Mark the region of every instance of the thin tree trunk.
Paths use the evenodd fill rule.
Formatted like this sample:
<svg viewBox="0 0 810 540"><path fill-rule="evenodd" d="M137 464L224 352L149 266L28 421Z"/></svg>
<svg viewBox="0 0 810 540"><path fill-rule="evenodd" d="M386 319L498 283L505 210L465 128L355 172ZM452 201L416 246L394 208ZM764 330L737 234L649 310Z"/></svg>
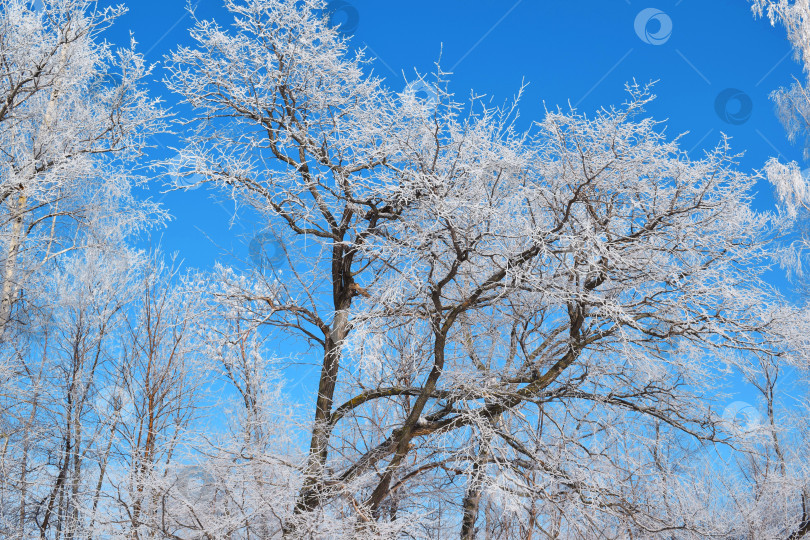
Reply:
<svg viewBox="0 0 810 540"><path fill-rule="evenodd" d="M18 285L16 281L18 277L17 266L24 237L23 226L26 206L28 202L24 184L20 182L19 193L13 203L11 210L12 218L12 225L11 238L7 257L4 267L2 292L0 292L0 343L5 342L7 328L10 321L14 298L17 293ZM47 107L37 141L41 143L41 136L49 132L55 122L57 114L57 105L61 89L56 79ZM25 178L33 178L36 172L33 163L37 157L37 148L33 148L32 165L24 169L23 174ZM58 72L62 72L66 66L67 56L67 45L62 43Z"/></svg>
<svg viewBox="0 0 810 540"><path fill-rule="evenodd" d="M27 203L27 198L21 187L21 192L14 198L11 210L13 218L10 242L3 273L3 284L0 299L0 342L6 341L6 332L10 321L14 298L17 293L17 264L22 245L24 216Z"/></svg>
<svg viewBox="0 0 810 540"><path fill-rule="evenodd" d="M101 459L99 475L94 492L91 516L88 528L88 540L92 540L93 526L94 528L98 504L103 483L106 472L107 463L115 435L115 429L117 422L117 417L111 425L110 434L105 451Z"/></svg>

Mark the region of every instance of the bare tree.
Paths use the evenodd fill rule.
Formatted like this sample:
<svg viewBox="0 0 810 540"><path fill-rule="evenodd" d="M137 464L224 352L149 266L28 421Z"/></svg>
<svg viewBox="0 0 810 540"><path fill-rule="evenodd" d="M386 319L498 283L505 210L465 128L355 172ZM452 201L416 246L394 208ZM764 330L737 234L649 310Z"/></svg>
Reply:
<svg viewBox="0 0 810 540"><path fill-rule="evenodd" d="M135 200L132 189L147 180L137 169L137 161L146 146L146 138L162 129L163 110L144 91L143 80L151 70L133 48L115 50L99 36L124 11L124 7L100 8L84 0L44 1L39 10L33 1L11 0L0 3L0 256L2 288L0 295L0 356L5 369L0 392L5 471L0 481L3 503L1 528L20 537L75 538L86 535L93 522L89 508L96 509L100 487L112 447L106 412L98 409L108 397L110 365L118 361L114 343L120 336L121 314L130 300L130 281L140 257L123 246L133 235L163 221L165 215L154 203ZM100 473L93 464L102 463Z"/></svg>
<svg viewBox="0 0 810 540"><path fill-rule="evenodd" d="M203 314L200 298L202 291L192 287L178 275L177 269L168 266L158 258L153 258L143 270L137 299L128 309L122 359L118 363L131 400L131 420L116 427L122 436L117 449L120 457L118 473L110 481L115 489L114 516L121 519L119 533L134 539L155 537L166 531L168 521L163 510L163 498L167 490L165 479L176 461L176 455L187 442L185 435L198 410L199 404L197 397L204 381L197 376L200 372L195 365L200 350L195 339L196 327Z"/></svg>
<svg viewBox="0 0 810 540"><path fill-rule="evenodd" d="M52 268L48 278L31 285L30 292L48 300L35 320L36 330L24 341L18 341L19 353L12 364L11 376L0 394L5 423L11 430L11 447L4 457L7 464L14 464L0 482L4 497L16 512L3 513L5 518L18 517L13 529L23 538L32 535L47 538L62 535L75 537L87 534L92 479L97 476L94 464L108 460L110 431L106 418L111 380L107 374L117 359L115 349L122 321L122 311L130 300L137 257L130 253L115 253L90 249L62 258L62 268Z"/></svg>

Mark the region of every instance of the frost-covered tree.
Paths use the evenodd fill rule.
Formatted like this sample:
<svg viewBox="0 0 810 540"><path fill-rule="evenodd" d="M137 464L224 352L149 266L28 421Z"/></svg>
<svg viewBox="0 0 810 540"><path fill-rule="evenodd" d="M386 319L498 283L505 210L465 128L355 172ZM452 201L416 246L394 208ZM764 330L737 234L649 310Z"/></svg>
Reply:
<svg viewBox="0 0 810 540"><path fill-rule="evenodd" d="M515 127L516 105L492 108L475 98L457 104L441 69L435 75L436 100L391 91L328 22L322 1L228 0L233 24L198 20L191 33L195 43L170 55L168 84L197 112L183 152L196 174L266 221L266 228L283 241L286 260L250 277L223 270L219 298L253 322L246 327L299 337L320 365L316 394L312 394L307 456L240 456L275 465L273 476L294 495L274 502L274 519L261 521L266 537L474 536L625 537L786 537L799 526L801 492L783 478L751 485L742 473L717 475L718 465L698 466L707 448L756 448L762 441L732 428L718 409L717 388L732 373L757 374L765 361L806 368L807 315L793 307L762 279L772 262L771 242L783 224L781 216L751 210L752 187L759 177L740 173L725 139L701 159L691 159L644 112L650 91L632 84L626 104L588 116L576 111L552 111L525 131Z"/></svg>
<svg viewBox="0 0 810 540"><path fill-rule="evenodd" d="M4 473L0 482L0 492L5 503L1 523L4 530L14 532L10 538L23 538L35 535L47 538L63 533L69 535L84 534L89 509L93 504L95 481L104 475L104 466L97 470L96 465L108 461L110 449L107 443L115 426L107 422L115 399L120 398L114 366L116 362L116 337L121 326L121 312L133 292L132 283L137 262L136 254L89 248L63 257L60 269L53 268L48 277L30 285L33 292L49 298L48 304L40 305L39 316L31 322L28 339L16 341L14 361L9 364L9 375L0 390L0 409L3 415L2 428L7 437L8 448L3 457Z"/></svg>
<svg viewBox="0 0 810 540"><path fill-rule="evenodd" d="M767 16L772 25L779 23L785 27L789 41L806 77L810 76L810 3L806 0L751 0L753 13L758 16ZM784 126L791 142L801 137L805 139L805 158L810 157L810 137L810 97L807 80L794 79L793 84L788 88L780 88L774 91L771 96L775 103L777 113ZM775 158L770 160L766 166L768 180L774 185L780 201L789 215L795 217L799 210L806 210L810 202L810 185L806 174L796 162L781 165Z"/></svg>
<svg viewBox="0 0 810 540"><path fill-rule="evenodd" d="M253 270L216 265L212 274L187 273L130 247L131 235L164 217L158 208L130 193L142 181L137 160L164 113L140 86L150 70L133 50L113 51L99 36L123 8L100 10L81 0L51 0L40 11L19 0L0 1L2 183L0 337L0 532L12 538L597 538L801 538L810 530L807 399L789 402L784 380L807 378L810 318L764 279L783 251L778 240L808 199L792 168L771 162L766 170L782 189L789 212L761 213L750 208L757 174L740 173L727 139L694 160L645 111L652 89L631 83L626 103L596 111L552 110L526 128L517 123L519 98L498 108L476 95L459 104L442 69L399 94L372 72L369 61L328 24L330 7L322 0L225 0L233 22L195 20L191 44L168 57L168 84L194 111L183 121L182 176L194 178L237 204L236 219L261 221L251 248ZM759 393L763 413L744 425L731 419L723 386L745 382ZM782 18L793 4L761 1L758 9ZM281 339L299 344L294 359L282 358ZM302 364L315 365L314 380L297 381ZM435 90L424 100L412 90L425 84Z"/></svg>
<svg viewBox="0 0 810 540"><path fill-rule="evenodd" d="M767 16L772 25L781 24L786 30L788 39L794 50L796 59L802 67L803 75L801 79L796 77L790 86L777 89L771 95L776 107L776 111L791 141L804 138L804 159L810 157L810 97L808 90L810 71L810 3L806 0L752 0L752 8L756 16ZM775 391L777 378L780 372L779 365L770 365L755 384L762 394L766 403L772 438L764 463L760 463L761 469L768 470L768 456L779 464L778 473L795 484L794 490L801 491L800 511L801 519L790 538L799 538L810 534L810 482L805 475L795 473L795 460L806 460L806 455L794 453L795 446L789 441L804 440L808 435L806 422L800 421L802 415L795 410L806 412L807 391L802 389L798 392L804 407L782 413L783 422L776 422L774 410L781 407L784 411L786 404L778 399L779 392ZM806 168L796 162L782 163L772 157L765 165L766 176L774 186L781 210L787 215L792 230L782 242L783 248L779 256L782 266L797 277L796 286L806 296L808 290L803 281L810 238L807 219L810 208L810 184ZM806 378L801 378L803 384L806 388Z"/></svg>
<svg viewBox="0 0 810 540"><path fill-rule="evenodd" d="M801 64L806 78L810 73L810 3L806 0L752 0L752 9L757 16L767 16L772 25L779 23L785 27L788 39L794 49L795 57ZM810 108L810 94L808 94L808 80L795 78L790 87L776 89L771 96L776 106L777 113L791 140L804 139L805 145L805 157L810 157Z"/></svg>
<svg viewBox="0 0 810 540"><path fill-rule="evenodd" d="M180 528L175 513L166 509L167 494L178 481L176 472L181 468L178 457L190 444L189 427L199 413L200 393L205 381L199 365L201 342L197 337L197 328L203 319L204 307L201 299L206 290L195 285L189 276L184 276L156 256L139 269L135 294L123 317L120 354L114 365L126 390L127 408L124 412L127 418L115 425L114 452L118 459L110 463L101 495L103 513L96 516L97 530L92 531L100 536L139 538L160 535L171 537Z"/></svg>
<svg viewBox="0 0 810 540"><path fill-rule="evenodd" d="M122 7L102 9L85 0L47 0L38 3L21 0L4 0L0 5L0 261L2 290L0 294L0 340L8 340L9 325L24 316L25 307L19 303L27 284L56 257L83 246L118 241L117 233L151 227L160 217L156 207L132 198L131 189L144 180L132 165L146 146L146 138L162 128L158 101L147 96L141 81L151 70L133 48L113 50L110 44L101 40L100 33L124 11Z"/></svg>

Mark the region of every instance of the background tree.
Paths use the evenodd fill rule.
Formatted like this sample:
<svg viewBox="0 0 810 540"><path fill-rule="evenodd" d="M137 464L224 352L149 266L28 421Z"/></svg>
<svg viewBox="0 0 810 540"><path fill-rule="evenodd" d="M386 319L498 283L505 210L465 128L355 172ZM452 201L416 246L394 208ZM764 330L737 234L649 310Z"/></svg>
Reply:
<svg viewBox="0 0 810 540"><path fill-rule="evenodd" d="M777 89L771 95L776 107L776 111L791 141L803 139L805 159L810 156L810 99L807 77L810 73L810 4L805 0L752 0L752 9L757 16L767 16L772 25L779 23L785 27L788 40L794 49L795 57L802 67L804 78L795 78L791 86ZM794 284L802 295L807 296L807 288L802 282L809 239L807 213L810 208L810 186L806 170L796 162L780 163L775 157L766 162L765 170L769 181L773 184L782 209L791 219L791 229L781 253L781 265L798 278ZM768 421L772 432L772 442L766 456L773 456L781 474L796 482L794 489L802 493L800 510L801 521L790 537L799 538L810 533L809 493L807 476L796 472L792 463L793 459L806 459L795 454L790 444L780 444L780 437L806 437L806 426L795 417L778 396L785 392L776 390L780 372L779 365L763 365L763 376L753 384L761 391L767 406ZM780 415L786 420L783 424L775 420L777 408L786 409ZM799 398L800 404L806 401L806 391L796 390L803 398ZM767 471L770 459L760 466ZM791 459L785 460L785 448Z"/></svg>
<svg viewBox="0 0 810 540"><path fill-rule="evenodd" d="M2 296L0 300L0 329L5 337L19 299L25 297L25 285L55 257L85 245L105 241L105 229L116 222L134 232L149 227L163 219L157 207L145 201L133 201L131 188L144 180L131 166L145 147L148 136L162 129L159 103L146 95L141 81L151 70L131 47L113 52L109 44L100 40L98 35L125 11L122 7L89 10L92 4L86 0L44 1L42 10L23 0L7 0L0 7L0 179L0 230L2 273ZM85 233L77 238L74 233L79 227Z"/></svg>
<svg viewBox="0 0 810 540"><path fill-rule="evenodd" d="M788 39L794 49L796 59L801 63L805 76L810 75L810 3L806 0L751 0L753 13L758 16L767 16L772 25L779 23L785 26ZM810 96L806 80L800 80L795 77L790 87L779 88L772 93L771 97L775 103L777 113L791 141L801 138L805 139L805 158L810 157L810 139L807 138L810 133Z"/></svg>

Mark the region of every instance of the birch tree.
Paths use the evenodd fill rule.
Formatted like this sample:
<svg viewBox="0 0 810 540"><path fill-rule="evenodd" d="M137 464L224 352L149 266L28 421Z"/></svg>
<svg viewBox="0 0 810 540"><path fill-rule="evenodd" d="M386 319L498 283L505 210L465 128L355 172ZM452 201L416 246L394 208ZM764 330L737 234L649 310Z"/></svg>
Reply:
<svg viewBox="0 0 810 540"><path fill-rule="evenodd" d="M98 9L86 0L44 1L40 10L30 1L10 0L0 3L0 119L0 174L2 290L0 300L0 332L5 336L27 282L52 259L88 243L100 243L111 220L135 232L163 219L157 207L146 202L135 203L131 195L132 186L144 180L131 166L144 149L148 136L162 129L160 102L147 96L141 82L151 69L132 48L115 50L100 39L100 33L125 11L122 7ZM89 222L100 224L90 235L75 237L76 228L88 230Z"/></svg>

